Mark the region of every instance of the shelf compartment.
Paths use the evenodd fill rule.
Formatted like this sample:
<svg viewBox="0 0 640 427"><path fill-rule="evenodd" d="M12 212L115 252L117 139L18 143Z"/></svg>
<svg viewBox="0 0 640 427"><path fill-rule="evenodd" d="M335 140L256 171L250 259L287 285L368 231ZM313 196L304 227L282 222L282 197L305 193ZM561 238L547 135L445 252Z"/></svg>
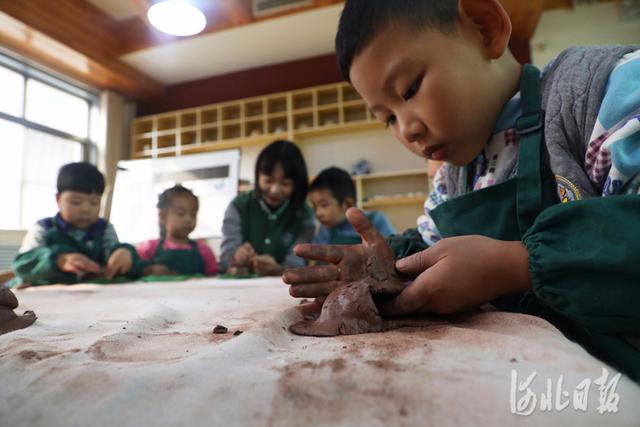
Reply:
<svg viewBox="0 0 640 427"><path fill-rule="evenodd" d="M292 99L293 105L293 109L296 110L305 109L313 107L313 93L309 91L309 92L298 93L293 95Z"/></svg>
<svg viewBox="0 0 640 427"><path fill-rule="evenodd" d="M140 137L135 139L135 141L133 149L134 153L138 153L142 152L149 151L152 149L153 145L153 141L152 137Z"/></svg>
<svg viewBox="0 0 640 427"><path fill-rule="evenodd" d="M135 135L139 135L152 132L153 130L153 119L152 118L148 119L138 119L135 125Z"/></svg>
<svg viewBox="0 0 640 427"><path fill-rule="evenodd" d="M397 206L411 204L417 204L419 205L424 203L427 197L427 193L413 193L413 194L386 196L379 197L364 201L362 204L363 208L372 208L386 206Z"/></svg>
<svg viewBox="0 0 640 427"><path fill-rule="evenodd" d="M300 113L294 114L293 119L293 130L303 130L310 129L314 127L314 118L312 112L308 112L306 113Z"/></svg>
<svg viewBox="0 0 640 427"><path fill-rule="evenodd" d="M278 96L280 97L275 97L267 99L267 114L286 112L287 110L287 96Z"/></svg>
<svg viewBox="0 0 640 427"><path fill-rule="evenodd" d="M201 113L201 121L202 125L215 124L217 124L219 115L218 113L218 109L217 107L213 107L211 108L203 109Z"/></svg>
<svg viewBox="0 0 640 427"><path fill-rule="evenodd" d="M190 112L186 113L182 113L180 116L180 127L182 128L186 127L195 126L197 123L197 113L195 112Z"/></svg>
<svg viewBox="0 0 640 427"><path fill-rule="evenodd" d="M203 143L210 142L214 142L218 140L219 139L219 135L218 128L216 127L213 127L209 128L205 128L201 130L201 139Z"/></svg>
<svg viewBox="0 0 640 427"><path fill-rule="evenodd" d="M233 104L229 105L225 105L221 107L221 119L224 121L240 119L241 117L241 104Z"/></svg>
<svg viewBox="0 0 640 427"><path fill-rule="evenodd" d="M287 116L281 117L272 118L268 119L268 133L280 133L287 132L288 128L287 121Z"/></svg>
<svg viewBox="0 0 640 427"><path fill-rule="evenodd" d="M320 106L330 104L334 104L338 103L338 87L333 87L331 88L319 89L317 92L317 105Z"/></svg>
<svg viewBox="0 0 640 427"><path fill-rule="evenodd" d="M364 121L368 119L367 114L367 109L365 105L355 105L344 108L344 122L347 123L351 122Z"/></svg>
<svg viewBox="0 0 640 427"><path fill-rule="evenodd" d="M350 86L343 86L342 88L341 86L342 98L343 102L345 102L357 100L362 100L360 96L354 88Z"/></svg>
<svg viewBox="0 0 640 427"><path fill-rule="evenodd" d="M340 115L339 114L339 109L334 108L323 110L318 112L318 126L334 126L339 124Z"/></svg>
<svg viewBox="0 0 640 427"><path fill-rule="evenodd" d="M172 115L173 116L162 117L157 119L157 131L169 130L174 129L177 127L177 123L176 116Z"/></svg>
<svg viewBox="0 0 640 427"><path fill-rule="evenodd" d="M254 101L249 101L245 103L245 117L253 117L260 116L264 114L264 104L263 100L256 100Z"/></svg>
<svg viewBox="0 0 640 427"><path fill-rule="evenodd" d="M185 131L181 132L181 143L180 141L181 146L188 145L193 145L197 143L197 132L195 131Z"/></svg>
<svg viewBox="0 0 640 427"><path fill-rule="evenodd" d="M264 134L264 120L260 119L255 120L247 120L245 123L245 137L255 137L260 136Z"/></svg>
<svg viewBox="0 0 640 427"><path fill-rule="evenodd" d="M176 145L176 138L175 134L167 134L169 135L158 136L157 139L157 147L158 149L169 148L174 148Z"/></svg>
<svg viewBox="0 0 640 427"><path fill-rule="evenodd" d="M230 139L238 138L242 136L241 130L241 126L238 122L238 124L230 124L222 126L222 132L221 136L223 140Z"/></svg>

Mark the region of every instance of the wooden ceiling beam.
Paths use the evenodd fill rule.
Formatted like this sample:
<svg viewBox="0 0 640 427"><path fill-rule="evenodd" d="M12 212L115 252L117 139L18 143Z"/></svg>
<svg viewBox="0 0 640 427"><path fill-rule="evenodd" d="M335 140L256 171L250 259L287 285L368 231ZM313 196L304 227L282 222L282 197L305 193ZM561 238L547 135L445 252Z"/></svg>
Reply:
<svg viewBox="0 0 640 427"><path fill-rule="evenodd" d="M117 26L114 19L84 0L35 1L31 0L0 0L0 44L4 45L20 54L79 80L102 89L111 89L138 100L160 97L164 94L164 87L149 77L119 60L120 42L116 32Z"/></svg>

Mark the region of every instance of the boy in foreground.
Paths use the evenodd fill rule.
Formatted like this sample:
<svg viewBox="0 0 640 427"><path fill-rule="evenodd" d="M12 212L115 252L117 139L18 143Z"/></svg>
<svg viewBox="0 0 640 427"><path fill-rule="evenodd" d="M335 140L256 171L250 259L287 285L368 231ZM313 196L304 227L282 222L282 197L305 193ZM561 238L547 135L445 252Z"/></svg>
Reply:
<svg viewBox="0 0 640 427"><path fill-rule="evenodd" d="M336 48L341 71L367 103L376 117L389 126L399 141L417 156L446 162L435 177L434 190L425 203L425 213L418 221L418 229L385 241L358 209L347 210L347 217L363 238L361 246L299 245L295 254L333 264L286 271L283 277L294 297L320 297L345 284L372 275L372 263L388 265L391 273L411 282L398 297L379 309L388 316L420 312L457 313L491 302L501 309L543 316L595 354L640 381L640 352L637 338L640 333L640 265L636 260L640 249L640 150L640 46L579 47L565 51L540 74L536 67L519 65L507 49L512 25L498 0L457 0L423 1L347 0L339 25ZM389 244L398 261L389 263Z"/></svg>

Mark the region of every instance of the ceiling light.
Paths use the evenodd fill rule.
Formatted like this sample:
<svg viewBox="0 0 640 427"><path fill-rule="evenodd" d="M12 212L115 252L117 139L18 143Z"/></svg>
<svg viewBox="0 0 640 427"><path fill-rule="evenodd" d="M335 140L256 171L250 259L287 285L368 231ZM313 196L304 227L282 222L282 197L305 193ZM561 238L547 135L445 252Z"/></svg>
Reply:
<svg viewBox="0 0 640 427"><path fill-rule="evenodd" d="M205 16L201 10L183 0L165 0L151 6L147 13L147 18L154 27L163 32L177 36L190 36L201 32L206 27L206 20Z"/></svg>

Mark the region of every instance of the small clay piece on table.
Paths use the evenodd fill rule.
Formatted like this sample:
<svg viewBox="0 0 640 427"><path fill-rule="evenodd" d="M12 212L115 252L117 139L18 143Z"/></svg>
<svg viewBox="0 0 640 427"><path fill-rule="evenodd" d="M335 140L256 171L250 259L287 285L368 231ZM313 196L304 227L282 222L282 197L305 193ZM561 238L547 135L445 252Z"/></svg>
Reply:
<svg viewBox="0 0 640 427"><path fill-rule="evenodd" d="M222 325L216 325L213 330L213 333L216 334L224 334L228 332L228 328Z"/></svg>
<svg viewBox="0 0 640 427"><path fill-rule="evenodd" d="M243 333L243 331L241 330L237 330L232 334L235 336L237 336Z"/></svg>
<svg viewBox="0 0 640 427"><path fill-rule="evenodd" d="M16 315L14 309L18 307L18 300L10 289L4 286L0 285L0 335L6 333L16 330L25 328L34 323L37 318L33 311L25 311L23 315Z"/></svg>

